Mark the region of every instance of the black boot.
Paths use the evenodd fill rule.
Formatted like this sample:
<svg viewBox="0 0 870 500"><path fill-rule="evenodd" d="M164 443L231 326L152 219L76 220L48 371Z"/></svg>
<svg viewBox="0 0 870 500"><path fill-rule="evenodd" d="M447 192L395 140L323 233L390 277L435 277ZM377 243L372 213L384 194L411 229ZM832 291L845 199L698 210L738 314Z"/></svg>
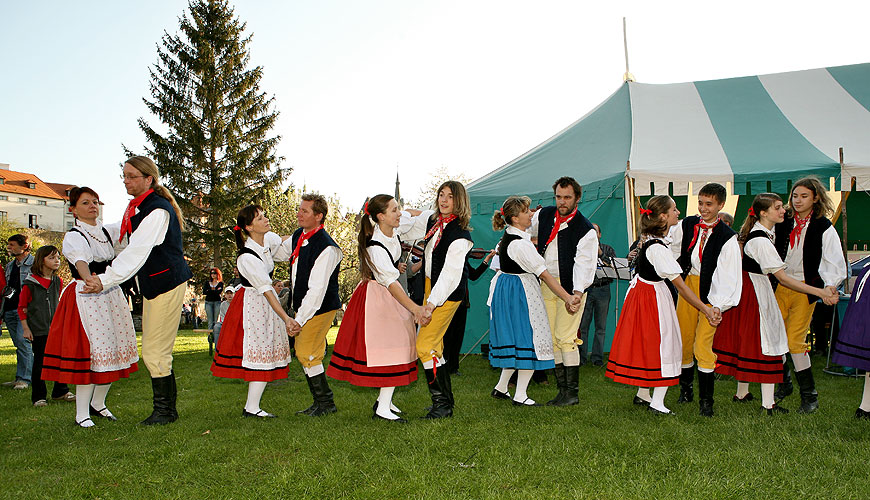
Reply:
<svg viewBox="0 0 870 500"><path fill-rule="evenodd" d="M308 383L314 399L314 409L306 414L313 417L318 417L337 412L337 408L333 399L333 393L328 384L325 373L321 373L312 377L307 377Z"/></svg>
<svg viewBox="0 0 870 500"><path fill-rule="evenodd" d="M579 404L579 366L563 366L563 371L565 375L564 396L561 402L554 404L557 406L567 406Z"/></svg>
<svg viewBox="0 0 870 500"><path fill-rule="evenodd" d="M707 417L712 417L714 413L713 408L714 398L713 400L714 388L714 373L706 373L699 370L698 372L699 392L699 415Z"/></svg>
<svg viewBox="0 0 870 500"><path fill-rule="evenodd" d="M818 394L815 388L813 373L810 367L804 370L795 372L795 378L798 384L801 400L801 404L797 411L801 413L807 414L815 412L819 408L818 398Z"/></svg>
<svg viewBox="0 0 870 500"><path fill-rule="evenodd" d="M175 407L176 399L176 390L174 372L167 376L151 379L153 392L153 410L152 414L140 423L144 425L164 425L175 421L178 417Z"/></svg>
<svg viewBox="0 0 870 500"><path fill-rule="evenodd" d="M309 407L303 410L297 411L296 414L303 415L310 415L317 409L316 396L316 390L312 379L306 375L306 381L308 385L309 390L313 398L312 403Z"/></svg>
<svg viewBox="0 0 870 500"><path fill-rule="evenodd" d="M783 382L778 385L774 395L776 403L777 402L781 401L793 393L794 390L792 380L791 373L787 360L783 364Z"/></svg>
<svg viewBox="0 0 870 500"><path fill-rule="evenodd" d="M693 401L693 386L695 374L695 364L688 368L682 368L679 378L680 391L680 395L677 401L679 403L689 403Z"/></svg>
<svg viewBox="0 0 870 500"><path fill-rule="evenodd" d="M561 363L555 365L554 372L558 390L558 394L552 399L546 403L546 405L553 406L563 406L562 403L565 399L566 377L566 367Z"/></svg>
<svg viewBox="0 0 870 500"><path fill-rule="evenodd" d="M428 419L434 419L451 417L453 413L452 395L449 390L449 374L446 369L439 369L436 374L433 369L424 369L428 388L429 389L432 405L427 414L421 418Z"/></svg>

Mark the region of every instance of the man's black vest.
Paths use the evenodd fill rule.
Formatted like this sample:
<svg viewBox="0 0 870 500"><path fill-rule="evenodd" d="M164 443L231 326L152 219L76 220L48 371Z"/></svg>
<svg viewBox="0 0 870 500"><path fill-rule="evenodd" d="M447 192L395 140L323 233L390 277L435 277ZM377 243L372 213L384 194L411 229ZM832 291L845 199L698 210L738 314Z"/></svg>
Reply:
<svg viewBox="0 0 870 500"><path fill-rule="evenodd" d="M446 260L448 249L453 242L458 239L465 239L472 242L470 232L466 229L461 229L459 223L459 219L454 219L445 226L438 245L432 250L431 281L431 286L434 287L437 282ZM463 301L467 293L468 269L467 263L468 255L466 254L463 260L461 278L457 286L450 294L447 298L448 301ZM427 222L427 234L435 224L437 220L437 214L435 218L430 218ZM426 257L424 252L423 261L423 269L425 270L426 263L425 261ZM434 235L428 239L424 241L424 248L428 243Z"/></svg>
<svg viewBox="0 0 870 500"><path fill-rule="evenodd" d="M155 209L163 209L168 213L169 217L168 227L162 243L152 248L144 264L136 274L138 289L145 298L150 300L177 287L191 278L192 274L184 258L180 225L172 204L166 199L152 192L141 203L138 207L139 212L130 218L132 231L136 231L142 221Z"/></svg>
<svg viewBox="0 0 870 500"><path fill-rule="evenodd" d="M813 218L809 221L804 235L803 254L802 262L803 266L804 282L809 285L820 288L825 286L824 282L820 276L819 271L822 259L823 239L823 234L832 224L830 220L825 217ZM781 258L785 261L790 243L790 234L795 224L793 217L786 216L784 222L777 224L774 229L775 235L775 246ZM807 295L808 300L811 304L817 300L817 296Z"/></svg>
<svg viewBox="0 0 870 500"><path fill-rule="evenodd" d="M701 262L699 292L699 297L705 304L709 304L708 296L712 282L712 278L717 266L719 256L723 247L736 233L733 229L720 221L710 232L703 250L703 258ZM694 226L702 221L700 216L691 216L682 220L682 232L681 253L678 261L683 271L684 280L691 270L692 266L691 257L694 247L700 243L700 231L694 246L690 247L694 234Z"/></svg>
<svg viewBox="0 0 870 500"><path fill-rule="evenodd" d="M298 311L309 288L310 274L316 260L325 249L330 246L339 247L329 235L324 228L314 234L300 250L296 263L296 272L295 281L291 282L292 302L294 310ZM338 291L338 276L339 266L337 265L330 276L328 281L325 295L321 306L313 315L317 315L330 311L337 310L342 306ZM292 234L292 244L295 249L303 231L300 227Z"/></svg>
<svg viewBox="0 0 870 500"><path fill-rule="evenodd" d="M643 279L650 282L658 282L663 280L659 275L653 265L646 256L648 249L655 244L660 244L667 247L663 241L654 238L645 242L640 248L635 260L635 268L638 276Z"/></svg>
<svg viewBox="0 0 870 500"><path fill-rule="evenodd" d="M507 250L510 243L516 240L522 239L522 237L505 232L499 243L498 249L500 268L503 273L514 274L522 274L527 272L515 261L510 257Z"/></svg>
<svg viewBox="0 0 870 500"><path fill-rule="evenodd" d="M31 295L31 300L27 308L27 322L31 331L34 336L48 336L51 321L57 308L60 293L61 281L59 277L53 276L48 288L37 282L35 278L31 275L26 278L24 282L24 286L28 287Z"/></svg>
<svg viewBox="0 0 870 500"><path fill-rule="evenodd" d="M567 224L566 229L559 231L556 239L558 247L559 282L569 295L574 293L573 273L574 263L578 243L589 231L594 229L590 221L578 211L574 217ZM540 209L538 221L537 250L543 257L547 248L547 241L555 224L557 210L556 206L549 206Z"/></svg>

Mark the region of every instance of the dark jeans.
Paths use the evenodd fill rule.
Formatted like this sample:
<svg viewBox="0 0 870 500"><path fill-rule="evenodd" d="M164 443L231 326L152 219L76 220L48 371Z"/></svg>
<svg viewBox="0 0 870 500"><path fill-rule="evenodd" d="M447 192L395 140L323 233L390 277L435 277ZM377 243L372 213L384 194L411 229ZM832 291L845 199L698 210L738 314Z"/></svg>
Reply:
<svg viewBox="0 0 870 500"><path fill-rule="evenodd" d="M23 327L21 323L16 308L8 311L4 312L4 319L11 338L16 349L16 356L17 360L16 369L16 382L21 381L31 383L32 370L33 364L33 353L31 343L25 340L23 334Z"/></svg>
<svg viewBox="0 0 870 500"><path fill-rule="evenodd" d="M459 368L460 352L464 338L468 309L464 304L460 304L455 313L445 333L443 340L444 344L443 351L443 355L445 358L447 368L449 373L453 374L457 372Z"/></svg>
<svg viewBox="0 0 870 500"><path fill-rule="evenodd" d="M594 339L592 345L591 362L603 362L603 348L605 340L607 316L611 297L610 284L588 288L585 308L581 320L579 331L579 338L584 342L580 347L581 363L586 363L589 346L587 341L589 331L594 315L595 327Z"/></svg>
<svg viewBox="0 0 870 500"><path fill-rule="evenodd" d="M41 373L43 365L46 344L48 336L34 336L32 344L33 358L33 364L31 388L32 388L32 402L47 399L47 387ZM69 390L68 385L64 383L55 382L53 385L52 394L52 398L58 398L66 394Z"/></svg>

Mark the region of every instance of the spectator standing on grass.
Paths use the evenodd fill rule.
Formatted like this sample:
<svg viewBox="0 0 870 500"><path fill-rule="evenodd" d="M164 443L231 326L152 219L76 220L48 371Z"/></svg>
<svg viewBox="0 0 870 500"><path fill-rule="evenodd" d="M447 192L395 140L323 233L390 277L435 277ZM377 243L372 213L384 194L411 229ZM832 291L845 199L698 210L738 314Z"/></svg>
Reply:
<svg viewBox="0 0 870 500"><path fill-rule="evenodd" d="M213 338L215 345L217 345L220 332L222 325L231 302L234 296L235 291L231 288L227 288L223 293L223 299L220 305L216 323L215 321L213 332Z"/></svg>
<svg viewBox="0 0 870 500"><path fill-rule="evenodd" d="M8 382L3 385L12 385L14 389L20 390L28 388L31 382L33 359L32 345L24 339L22 326L18 314L18 303L22 285L30 274L34 259L30 252L30 246L26 235L16 234L9 237L7 244L7 251L13 258L7 265L5 271L6 285L3 289L3 319L6 325L16 350L16 376L14 382Z"/></svg>
<svg viewBox="0 0 870 500"><path fill-rule="evenodd" d="M207 328L213 330L218 316L224 285L222 274L220 270L216 266L209 269L209 279L205 280L202 287L202 292L204 296L205 306L207 321Z"/></svg>
<svg viewBox="0 0 870 500"><path fill-rule="evenodd" d="M610 285L613 279L604 276L600 277L596 275L594 282L585 290L586 302L579 327L578 336L581 340L580 349L580 365L585 364L587 360L588 347L587 338L594 317L595 327L594 338L592 344L591 361L594 366L603 366L603 356L607 319L611 295L611 289ZM615 269L614 260L616 256L615 250L611 246L601 243L601 230L599 225L593 223L599 242L598 255L598 269L607 268Z"/></svg>

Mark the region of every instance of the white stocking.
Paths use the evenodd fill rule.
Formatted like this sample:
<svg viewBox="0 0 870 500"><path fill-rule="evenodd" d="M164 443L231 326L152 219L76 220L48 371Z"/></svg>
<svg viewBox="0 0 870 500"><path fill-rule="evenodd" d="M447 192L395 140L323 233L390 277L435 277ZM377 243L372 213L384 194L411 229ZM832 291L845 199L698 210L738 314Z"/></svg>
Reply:
<svg viewBox="0 0 870 500"><path fill-rule="evenodd" d="M650 403L650 407L656 410L666 413L670 413L670 411L664 404L664 400L668 387L654 387L652 395L652 402Z"/></svg>
<svg viewBox="0 0 870 500"><path fill-rule="evenodd" d="M774 400L775 384L769 383L762 383L761 386L762 408L771 409L774 404Z"/></svg>
<svg viewBox="0 0 870 500"><path fill-rule="evenodd" d="M247 401L244 409L249 413L255 414L261 410L260 406L260 400L268 382L260 381L249 382Z"/></svg>
<svg viewBox="0 0 870 500"><path fill-rule="evenodd" d="M865 380L862 401L860 407L863 411L870 411L870 371L865 374Z"/></svg>
<svg viewBox="0 0 870 500"><path fill-rule="evenodd" d="M498 382L495 389L503 393L508 394L508 385L509 381L513 374L517 370L510 368L503 368Z"/></svg>
<svg viewBox="0 0 870 500"><path fill-rule="evenodd" d="M794 371L797 372L802 371L811 367L810 356L807 352L796 354L792 353L791 356L794 366Z"/></svg>
<svg viewBox="0 0 870 500"><path fill-rule="evenodd" d="M736 394L737 398L742 399L749 393L749 382L739 382L738 380Z"/></svg>
<svg viewBox="0 0 870 500"><path fill-rule="evenodd" d="M576 349L572 351L563 352L562 354L563 362L565 366L579 366L580 362L580 351Z"/></svg>
<svg viewBox="0 0 870 500"><path fill-rule="evenodd" d="M75 420L81 427L90 427L95 424L91 421L86 419L90 419L89 405L95 388L94 384L89 384L85 385L80 385L76 386L76 413Z"/></svg>
<svg viewBox="0 0 870 500"><path fill-rule="evenodd" d="M648 388L638 387L637 393L637 397L649 403L651 402L650 389Z"/></svg>
<svg viewBox="0 0 870 500"><path fill-rule="evenodd" d="M378 398L378 405L376 410L376 414L384 418L395 420L399 418L398 416L393 413L392 397L396 387L381 387Z"/></svg>
<svg viewBox="0 0 870 500"><path fill-rule="evenodd" d="M534 372L534 370L519 369L518 374L516 388L513 400L522 403L528 398L527 392L527 388Z"/></svg>
<svg viewBox="0 0 870 500"><path fill-rule="evenodd" d="M103 416L111 418L113 415L107 408L105 401L107 394L111 388L111 383L105 384L96 385L90 402L91 406L94 410L103 410L98 412Z"/></svg>

